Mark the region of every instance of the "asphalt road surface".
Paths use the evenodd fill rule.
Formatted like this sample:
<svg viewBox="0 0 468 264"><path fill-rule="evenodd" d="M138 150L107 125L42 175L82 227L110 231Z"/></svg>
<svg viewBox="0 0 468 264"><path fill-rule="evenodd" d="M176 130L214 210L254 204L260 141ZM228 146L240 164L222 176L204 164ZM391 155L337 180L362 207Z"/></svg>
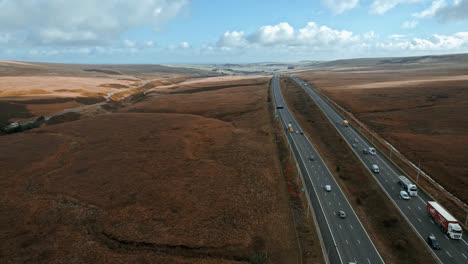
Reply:
<svg viewBox="0 0 468 264"><path fill-rule="evenodd" d="M427 237L431 234L435 235L440 245L440 250L431 250L441 263L448 264L458 263L463 264L468 264L468 245L466 238L468 234L464 234L463 240L451 240L429 216L426 210L427 201L431 201L428 195L418 189L418 197L413 197L409 200L400 200L399 193L402 189L398 183L398 176L405 174L400 170L381 153L377 150L377 155L364 154L363 149L375 146L370 142L355 129L351 123L348 127L342 125L343 118L331 107L327 104L325 100L321 97L305 83L298 78L292 77L298 84L302 86L305 90L319 106L328 118L341 134L350 146L355 143L357 148L352 148L364 164L374 176L380 184L388 196L395 204L402 214L410 223L427 246ZM380 174L373 173L371 168L373 164L379 166Z"/></svg>
<svg viewBox="0 0 468 264"><path fill-rule="evenodd" d="M349 203L328 169L313 146L308 140L306 136L300 133L302 130L290 112L281 94L279 83L279 77L275 76L273 80L273 87L274 99L277 110L276 111L295 157L305 185L305 191L312 206L312 209L318 224L320 233L326 252L327 257L331 263L346 263L352 261L369 264L378 263L384 263L378 252ZM340 218L337 211L343 211L347 214L345 218ZM331 185L331 191L328 192L324 189L325 185ZM291 132L288 128L289 123L295 132ZM313 156L313 161L309 158Z"/></svg>

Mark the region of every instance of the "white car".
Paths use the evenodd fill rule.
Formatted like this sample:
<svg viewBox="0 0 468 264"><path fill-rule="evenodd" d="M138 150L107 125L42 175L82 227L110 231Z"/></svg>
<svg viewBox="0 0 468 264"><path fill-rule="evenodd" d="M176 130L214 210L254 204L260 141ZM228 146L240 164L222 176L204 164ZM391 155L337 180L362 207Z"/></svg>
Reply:
<svg viewBox="0 0 468 264"><path fill-rule="evenodd" d="M328 192L332 191L331 190L331 186L329 185L325 185L325 190Z"/></svg>
<svg viewBox="0 0 468 264"><path fill-rule="evenodd" d="M401 191L400 192L400 198L405 200L409 200L410 198L407 192L403 190Z"/></svg>
<svg viewBox="0 0 468 264"><path fill-rule="evenodd" d="M369 149L369 153L373 155L376 155L376 149L371 147Z"/></svg>

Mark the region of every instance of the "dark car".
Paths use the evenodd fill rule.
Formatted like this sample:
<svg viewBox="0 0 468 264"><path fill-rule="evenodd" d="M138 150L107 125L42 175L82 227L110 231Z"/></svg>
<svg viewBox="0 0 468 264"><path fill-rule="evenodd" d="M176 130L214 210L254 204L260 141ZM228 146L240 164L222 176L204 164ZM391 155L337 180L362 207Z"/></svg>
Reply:
<svg viewBox="0 0 468 264"><path fill-rule="evenodd" d="M437 240L434 235L433 236L432 234L428 236L427 241L428 239L428 244L434 249L439 250L440 248L439 244Z"/></svg>
<svg viewBox="0 0 468 264"><path fill-rule="evenodd" d="M312 155L310 155L309 158L310 161L314 161L315 159L316 158Z"/></svg>
<svg viewBox="0 0 468 264"><path fill-rule="evenodd" d="M357 146L354 142L352 145L353 148L356 148Z"/></svg>
<svg viewBox="0 0 468 264"><path fill-rule="evenodd" d="M343 211L339 211L338 214L339 217L342 218L346 218L346 213Z"/></svg>
<svg viewBox="0 0 468 264"><path fill-rule="evenodd" d="M362 150L363 154L368 154L368 152L369 154L368 149L364 149Z"/></svg>

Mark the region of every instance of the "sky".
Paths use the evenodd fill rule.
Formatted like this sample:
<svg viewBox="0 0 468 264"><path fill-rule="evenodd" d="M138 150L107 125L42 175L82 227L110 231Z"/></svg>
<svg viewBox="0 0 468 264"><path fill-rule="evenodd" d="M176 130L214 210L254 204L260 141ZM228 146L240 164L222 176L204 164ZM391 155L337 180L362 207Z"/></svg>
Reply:
<svg viewBox="0 0 468 264"><path fill-rule="evenodd" d="M180 64L286 62L329 60L368 57L390 57L462 53L468 52L468 0L244 0L33 0L0 0L0 59L6 60L103 64Z"/></svg>

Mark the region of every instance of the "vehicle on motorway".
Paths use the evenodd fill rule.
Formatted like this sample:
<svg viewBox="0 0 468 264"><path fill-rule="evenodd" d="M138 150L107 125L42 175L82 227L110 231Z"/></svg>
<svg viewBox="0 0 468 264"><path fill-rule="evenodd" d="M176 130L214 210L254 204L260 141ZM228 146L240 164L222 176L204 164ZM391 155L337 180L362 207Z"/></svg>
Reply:
<svg viewBox="0 0 468 264"><path fill-rule="evenodd" d="M431 217L451 239L462 239L462 229L455 218L444 208L441 205L434 201L428 201L426 208Z"/></svg>
<svg viewBox="0 0 468 264"><path fill-rule="evenodd" d="M369 153L373 155L376 155L376 149L371 147L369 149Z"/></svg>
<svg viewBox="0 0 468 264"><path fill-rule="evenodd" d="M350 126L349 125L349 121L345 120L343 120L343 125L346 127Z"/></svg>
<svg viewBox="0 0 468 264"><path fill-rule="evenodd" d="M310 155L309 158L310 161L314 161L315 159L316 158L312 155Z"/></svg>
<svg viewBox="0 0 468 264"><path fill-rule="evenodd" d="M358 143L358 139L356 138L354 138L354 142L357 143Z"/></svg>
<svg viewBox="0 0 468 264"><path fill-rule="evenodd" d="M331 186L329 185L325 185L325 190L328 192L332 191L331 190Z"/></svg>
<svg viewBox="0 0 468 264"><path fill-rule="evenodd" d="M343 211L339 211L338 214L339 217L342 218L346 218L346 213Z"/></svg>
<svg viewBox="0 0 468 264"><path fill-rule="evenodd" d="M357 264L357 262L347 262L347 264Z"/></svg>
<svg viewBox="0 0 468 264"><path fill-rule="evenodd" d="M290 123L289 122L288 127L289 131L292 133L294 133L294 129L292 128L292 124Z"/></svg>
<svg viewBox="0 0 468 264"><path fill-rule="evenodd" d="M410 181L407 177L403 176L399 176L399 180L398 182L401 187L410 195L413 196L417 196L417 186Z"/></svg>
<svg viewBox="0 0 468 264"><path fill-rule="evenodd" d="M354 148L358 147L357 146L356 143L353 143L352 146Z"/></svg>
<svg viewBox="0 0 468 264"><path fill-rule="evenodd" d="M379 167L375 164L373 164L372 167L372 171L375 173L379 173L380 172Z"/></svg>
<svg viewBox="0 0 468 264"><path fill-rule="evenodd" d="M369 153L368 149L364 149L362 150L363 154L368 154Z"/></svg>
<svg viewBox="0 0 468 264"><path fill-rule="evenodd" d="M440 248L439 244L436 238L433 234L432 234L428 236L427 240L429 245L434 249L435 249L439 250Z"/></svg>
<svg viewBox="0 0 468 264"><path fill-rule="evenodd" d="M299 134L304 135L304 132L302 131L299 132L301 133Z"/></svg>
<svg viewBox="0 0 468 264"><path fill-rule="evenodd" d="M407 192L403 190L404 191L400 191L400 198L405 200L409 200L410 198Z"/></svg>
<svg viewBox="0 0 468 264"><path fill-rule="evenodd" d="M299 134L299 132L300 131L296 130L296 134Z"/></svg>
<svg viewBox="0 0 468 264"><path fill-rule="evenodd" d="M276 109L284 109L284 107L282 106L277 106Z"/></svg>

